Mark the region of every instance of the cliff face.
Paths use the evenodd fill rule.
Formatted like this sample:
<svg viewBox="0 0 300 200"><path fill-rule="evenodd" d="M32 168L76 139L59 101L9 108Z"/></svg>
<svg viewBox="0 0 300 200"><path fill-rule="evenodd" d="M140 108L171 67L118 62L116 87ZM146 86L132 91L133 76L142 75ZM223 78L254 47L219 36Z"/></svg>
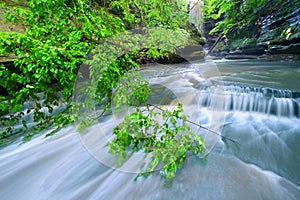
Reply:
<svg viewBox="0 0 300 200"><path fill-rule="evenodd" d="M262 24L259 36L257 40L257 45L265 48L269 54L274 54L281 53L296 54L300 54L300 4L298 0L287 0L289 1L284 1L283 5L276 11L262 18Z"/></svg>
<svg viewBox="0 0 300 200"><path fill-rule="evenodd" d="M221 55L234 58L235 57L246 57L268 54L266 55L288 54L293 57L298 57L300 54L300 4L299 0L270 0L262 7L257 12L257 20L237 33L235 32L228 34L226 38L224 37L218 42L212 51L212 54L217 55ZM209 36L207 37L212 39L211 44L216 41L216 38ZM210 22L206 24L212 24Z"/></svg>

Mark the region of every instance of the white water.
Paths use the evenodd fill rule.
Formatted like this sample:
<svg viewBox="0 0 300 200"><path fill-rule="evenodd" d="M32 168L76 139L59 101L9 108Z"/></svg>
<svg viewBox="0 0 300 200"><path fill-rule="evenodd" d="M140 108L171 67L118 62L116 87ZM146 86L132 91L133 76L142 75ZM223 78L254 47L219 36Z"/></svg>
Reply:
<svg viewBox="0 0 300 200"><path fill-rule="evenodd" d="M206 77L191 68L178 66L173 70L165 70L157 76L152 76L154 68L145 71L145 76L149 79L154 91L159 91L160 95L153 95L150 101L174 106L177 97L183 104L186 112L192 121L219 132L223 135L237 141L240 145L219 137L206 131L191 127L204 137L211 151L205 164L201 163L196 158L190 158L185 166L178 173L171 188L164 188L164 183L158 172L146 179L140 178L135 183L134 179L138 170L140 161L133 156L122 169L116 170L114 164L114 158L108 154L104 144L111 139L110 132L118 120L118 116L107 116L94 126L90 128L82 135L76 132L76 127L69 127L60 131L57 135L45 139L42 135L23 145L16 143L0 150L0 198L5 200L30 199L148 199L270 199L300 199L300 120L294 107L299 105L299 99L286 95L277 95L281 92L285 94L289 93L288 88L272 90L277 92L264 94L258 86L246 85L215 84L211 75ZM293 101L293 109L290 105Z"/></svg>

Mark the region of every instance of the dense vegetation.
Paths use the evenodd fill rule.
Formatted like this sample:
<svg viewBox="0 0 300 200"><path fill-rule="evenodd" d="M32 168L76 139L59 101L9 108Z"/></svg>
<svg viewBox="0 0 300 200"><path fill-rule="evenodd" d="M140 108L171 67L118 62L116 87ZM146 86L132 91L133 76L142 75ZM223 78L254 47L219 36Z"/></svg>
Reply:
<svg viewBox="0 0 300 200"><path fill-rule="evenodd" d="M15 23L24 27L25 31L21 33L13 32L0 32L0 54L5 56L12 54L16 56L13 70L2 65L0 73L1 79L0 85L1 89L1 127L6 127L0 134L0 138L3 139L17 132L23 132L28 129L24 120L22 129L15 130L13 125L20 121L24 114L23 103L29 100L31 105L26 109L26 113L34 112L35 129L42 129L50 126L59 127L74 121L74 116L70 113L72 106L71 99L74 83L78 69L92 49L108 37L132 28L156 26L176 30L187 26L186 4L182 1L163 1L150 0L146 2L135 0L111 1L93 1L81 0L67 1L63 0L47 1L37 1L29 0L26 7L7 8L2 5L7 11L4 17L7 23ZM124 56L118 60L113 69L124 69L123 72L135 66L134 60L139 57ZM159 51L155 48L150 48L141 53L144 58L159 57L165 55L164 51ZM57 106L63 104L67 106L63 112L53 114L53 109ZM114 85L105 85L106 91L101 93L104 97L109 94ZM113 78L116 83L122 73ZM48 114L41 108L46 106ZM106 76L112 76L108 72ZM109 80L113 77L105 77ZM33 135L32 131L29 136Z"/></svg>

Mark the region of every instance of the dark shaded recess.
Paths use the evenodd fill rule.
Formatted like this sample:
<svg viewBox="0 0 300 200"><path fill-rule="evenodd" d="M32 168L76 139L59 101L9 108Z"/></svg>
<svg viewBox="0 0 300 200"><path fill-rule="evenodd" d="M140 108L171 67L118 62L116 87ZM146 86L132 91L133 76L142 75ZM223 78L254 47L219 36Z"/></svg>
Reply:
<svg viewBox="0 0 300 200"><path fill-rule="evenodd" d="M290 40L275 41L271 41L273 42L270 44L275 45L288 45L293 44L300 43L300 38L294 38Z"/></svg>
<svg viewBox="0 0 300 200"><path fill-rule="evenodd" d="M293 103L294 115L298 117L299 119L300 117L300 110L299 106L295 100Z"/></svg>
<svg viewBox="0 0 300 200"><path fill-rule="evenodd" d="M139 64L157 63L162 64L173 64L189 62L186 59L176 53L166 52L167 56L163 56L157 59L152 59L144 57L141 57L137 56L134 60ZM144 48L140 50L138 54L140 54L140 55L148 51L150 49ZM158 49L159 52L162 49Z"/></svg>
<svg viewBox="0 0 300 200"><path fill-rule="evenodd" d="M4 65L11 73L15 73L19 74L22 72L19 69L14 66L14 61L10 61L6 62L0 63L1 66L1 64ZM6 88L4 88L1 84L0 87L0 96L8 96L8 92ZM17 84L17 86L20 90L22 87L22 85L21 84Z"/></svg>
<svg viewBox="0 0 300 200"><path fill-rule="evenodd" d="M291 54L300 55L300 43L296 43L298 44L291 44L286 46L280 45L271 47L273 48L271 49L269 49L268 52L270 55L283 54Z"/></svg>
<svg viewBox="0 0 300 200"><path fill-rule="evenodd" d="M173 64L184 63L188 62L187 60L179 55L175 54L170 54L172 55L168 58L169 57L163 57L157 60L158 63L161 64Z"/></svg>

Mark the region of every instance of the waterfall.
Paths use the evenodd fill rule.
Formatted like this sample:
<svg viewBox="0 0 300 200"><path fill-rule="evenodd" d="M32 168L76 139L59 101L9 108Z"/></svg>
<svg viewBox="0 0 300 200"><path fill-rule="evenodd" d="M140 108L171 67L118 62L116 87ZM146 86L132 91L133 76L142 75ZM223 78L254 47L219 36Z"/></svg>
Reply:
<svg viewBox="0 0 300 200"><path fill-rule="evenodd" d="M282 90L269 88L244 86L233 85L211 86L199 94L199 105L206 107L214 107L220 110L227 111L231 111L254 112L263 113L269 115L273 115L285 117L295 117L300 118L300 112L299 114L300 106L300 93L289 90Z"/></svg>
<svg viewBox="0 0 300 200"><path fill-rule="evenodd" d="M194 24L200 34L201 33L203 32L203 15L200 8L203 4L204 3L200 0L191 0L189 4L189 11L190 21Z"/></svg>

